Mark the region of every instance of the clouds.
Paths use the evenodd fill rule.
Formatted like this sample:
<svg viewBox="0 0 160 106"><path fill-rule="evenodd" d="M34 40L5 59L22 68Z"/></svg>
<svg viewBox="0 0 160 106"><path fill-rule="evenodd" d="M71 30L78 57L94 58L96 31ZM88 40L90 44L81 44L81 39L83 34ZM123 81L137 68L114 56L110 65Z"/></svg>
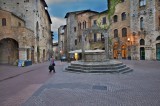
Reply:
<svg viewBox="0 0 160 106"><path fill-rule="evenodd" d="M62 25L66 25L66 20L64 18L52 17L51 18L52 21L51 30L54 31L54 36L55 34L54 39L53 43L54 42L57 42L58 40L58 28Z"/></svg>
<svg viewBox="0 0 160 106"><path fill-rule="evenodd" d="M62 25L66 25L66 20L64 18L52 17L51 18L52 22L52 26L51 27L52 31L57 32L59 27Z"/></svg>

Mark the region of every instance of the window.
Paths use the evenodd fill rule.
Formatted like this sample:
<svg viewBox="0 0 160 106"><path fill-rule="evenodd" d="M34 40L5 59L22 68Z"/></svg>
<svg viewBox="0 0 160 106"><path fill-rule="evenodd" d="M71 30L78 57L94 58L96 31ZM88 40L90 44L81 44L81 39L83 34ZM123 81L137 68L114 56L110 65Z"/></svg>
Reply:
<svg viewBox="0 0 160 106"><path fill-rule="evenodd" d="M122 37L126 37L127 35L127 28L123 28L122 31Z"/></svg>
<svg viewBox="0 0 160 106"><path fill-rule="evenodd" d="M74 27L74 32L76 32L76 27Z"/></svg>
<svg viewBox="0 0 160 106"><path fill-rule="evenodd" d="M140 41L140 45L145 45L145 43L144 39L141 39Z"/></svg>
<svg viewBox="0 0 160 106"><path fill-rule="evenodd" d="M25 2L29 2L29 0L25 0Z"/></svg>
<svg viewBox="0 0 160 106"><path fill-rule="evenodd" d="M79 21L78 28L81 29L81 23Z"/></svg>
<svg viewBox="0 0 160 106"><path fill-rule="evenodd" d="M118 20L118 16L116 14L113 18L114 22L117 22Z"/></svg>
<svg viewBox="0 0 160 106"><path fill-rule="evenodd" d="M83 21L83 30L85 27L85 23Z"/></svg>
<svg viewBox="0 0 160 106"><path fill-rule="evenodd" d="M104 36L101 32L101 41L104 41Z"/></svg>
<svg viewBox="0 0 160 106"><path fill-rule="evenodd" d="M141 6L145 6L146 4L146 0L139 0L139 4L140 8Z"/></svg>
<svg viewBox="0 0 160 106"><path fill-rule="evenodd" d="M77 38L75 41L75 45L77 45Z"/></svg>
<svg viewBox="0 0 160 106"><path fill-rule="evenodd" d="M160 40L160 36L159 35L156 39L156 40Z"/></svg>
<svg viewBox="0 0 160 106"><path fill-rule="evenodd" d="M19 21L18 24L19 28L21 25L21 23Z"/></svg>
<svg viewBox="0 0 160 106"><path fill-rule="evenodd" d="M160 15L158 19L159 23L158 21L160 27Z"/></svg>
<svg viewBox="0 0 160 106"><path fill-rule="evenodd" d="M124 2L126 0L121 0L121 2Z"/></svg>
<svg viewBox="0 0 160 106"><path fill-rule="evenodd" d="M121 15L122 21L125 20L126 20L126 13L124 11Z"/></svg>
<svg viewBox="0 0 160 106"><path fill-rule="evenodd" d="M143 17L141 17L140 20L140 29L143 30L144 28L144 24Z"/></svg>
<svg viewBox="0 0 160 106"><path fill-rule="evenodd" d="M118 37L118 30L116 28L114 31L114 38Z"/></svg>
<svg viewBox="0 0 160 106"><path fill-rule="evenodd" d="M6 26L6 18L2 18L2 26Z"/></svg>
<svg viewBox="0 0 160 106"><path fill-rule="evenodd" d="M93 22L95 26L97 24L97 20L95 20Z"/></svg>
<svg viewBox="0 0 160 106"><path fill-rule="evenodd" d="M86 27L86 21L84 23L85 25L85 29Z"/></svg>
<svg viewBox="0 0 160 106"><path fill-rule="evenodd" d="M101 23L106 24L106 17L103 17L103 21L102 19L103 22Z"/></svg>
<svg viewBox="0 0 160 106"><path fill-rule="evenodd" d="M97 42L97 35L98 34L94 33L94 42Z"/></svg>

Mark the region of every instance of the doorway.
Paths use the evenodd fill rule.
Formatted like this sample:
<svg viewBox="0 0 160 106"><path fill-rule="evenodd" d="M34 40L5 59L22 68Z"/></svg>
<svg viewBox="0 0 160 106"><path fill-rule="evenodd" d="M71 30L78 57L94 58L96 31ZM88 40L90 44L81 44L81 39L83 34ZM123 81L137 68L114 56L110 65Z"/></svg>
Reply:
<svg viewBox="0 0 160 106"><path fill-rule="evenodd" d="M145 48L144 47L140 47L140 60L145 60Z"/></svg>
<svg viewBox="0 0 160 106"><path fill-rule="evenodd" d="M156 59L160 61L160 43L159 43L157 44L156 45Z"/></svg>

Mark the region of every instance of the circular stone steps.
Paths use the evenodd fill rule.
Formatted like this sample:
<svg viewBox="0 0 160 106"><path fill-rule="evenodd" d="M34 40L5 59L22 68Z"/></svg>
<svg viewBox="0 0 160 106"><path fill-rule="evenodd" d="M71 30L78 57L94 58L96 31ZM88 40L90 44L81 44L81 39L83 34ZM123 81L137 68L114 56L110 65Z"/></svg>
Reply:
<svg viewBox="0 0 160 106"><path fill-rule="evenodd" d="M133 71L133 70L126 66L126 65L119 61L113 60L108 60L110 61L102 62L90 62L76 61L72 61L69 66L64 69L67 71L79 72L92 73L125 73Z"/></svg>

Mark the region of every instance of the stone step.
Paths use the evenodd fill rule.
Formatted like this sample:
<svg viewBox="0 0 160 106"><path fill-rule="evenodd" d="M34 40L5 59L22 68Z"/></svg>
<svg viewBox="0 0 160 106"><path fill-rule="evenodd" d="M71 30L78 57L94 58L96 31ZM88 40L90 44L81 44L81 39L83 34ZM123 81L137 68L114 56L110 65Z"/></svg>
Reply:
<svg viewBox="0 0 160 106"><path fill-rule="evenodd" d="M114 66L123 65L123 63L113 64L103 64L105 65L101 64L96 63L98 64L77 64L71 63L71 66L75 66L79 67L77 66L82 67L80 66L87 67L105 67L112 66L110 67Z"/></svg>
<svg viewBox="0 0 160 106"><path fill-rule="evenodd" d="M95 67L89 66L91 67L85 66L75 66L73 65L67 67L69 68L81 69L86 70L105 70L114 69L118 69L126 67L126 65L122 64L123 65L111 66L107 66Z"/></svg>
<svg viewBox="0 0 160 106"><path fill-rule="evenodd" d="M93 73L124 73L122 74L129 72L130 72L132 71L133 70L128 67L125 67L117 69L113 69L101 70L97 70L93 69L89 70L78 68L69 68L69 67L65 69L68 71L80 72Z"/></svg>

